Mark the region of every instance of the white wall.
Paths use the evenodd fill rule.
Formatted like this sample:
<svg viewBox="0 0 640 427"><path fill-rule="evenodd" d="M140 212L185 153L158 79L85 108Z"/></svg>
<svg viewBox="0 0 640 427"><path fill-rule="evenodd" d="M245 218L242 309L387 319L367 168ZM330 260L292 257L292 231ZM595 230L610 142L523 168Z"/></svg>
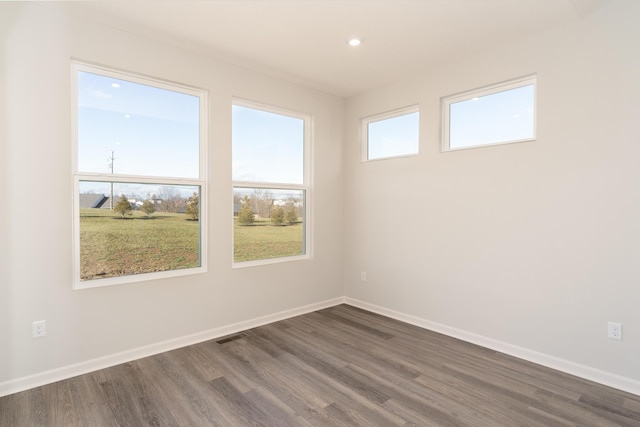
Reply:
<svg viewBox="0 0 640 427"><path fill-rule="evenodd" d="M0 353L0 388L11 389L15 380L149 345L342 297L342 164L342 131L343 103L341 99L210 60L194 54L73 18L46 5L23 4L2 4L0 56L1 88L6 92L0 99L1 144L0 149L1 220ZM72 177L70 127L70 61L71 57L208 89L210 98L209 265L208 274L93 289L72 291ZM231 103L232 95L314 115L313 260L231 270ZM47 320L47 337L31 339L31 322L42 319Z"/></svg>
<svg viewBox="0 0 640 427"><path fill-rule="evenodd" d="M549 361L597 376L601 372L640 392L640 26L640 1L613 1L586 18L517 43L506 40L504 46L447 64L416 79L365 93L347 100L345 118L345 281L347 297L364 304L439 327L445 330ZM533 73L538 74L538 138L535 142L440 153L440 97ZM421 149L419 157L360 163L359 118L416 103L420 103ZM611 320L624 323L624 341L607 339L607 322ZM360 283L360 271L367 271L368 282Z"/></svg>

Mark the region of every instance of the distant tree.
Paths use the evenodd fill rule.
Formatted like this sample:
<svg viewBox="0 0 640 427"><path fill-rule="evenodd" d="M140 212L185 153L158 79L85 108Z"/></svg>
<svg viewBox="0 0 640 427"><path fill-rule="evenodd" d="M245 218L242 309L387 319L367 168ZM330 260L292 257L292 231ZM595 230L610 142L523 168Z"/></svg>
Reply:
<svg viewBox="0 0 640 427"><path fill-rule="evenodd" d="M258 214L260 217L265 218L270 217L271 210L274 203L274 199L272 193L268 190L257 188L253 190L253 194L251 198L253 205L254 213Z"/></svg>
<svg viewBox="0 0 640 427"><path fill-rule="evenodd" d="M291 208L288 208L285 214L284 221L290 224L297 222L298 218L294 208L290 207Z"/></svg>
<svg viewBox="0 0 640 427"><path fill-rule="evenodd" d="M148 217L156 211L156 209L154 204L151 200L147 199L143 201L141 208L141 209Z"/></svg>
<svg viewBox="0 0 640 427"><path fill-rule="evenodd" d="M198 221L199 217L199 196L195 191L188 200L185 213L186 215L190 216L193 221Z"/></svg>
<svg viewBox="0 0 640 427"><path fill-rule="evenodd" d="M255 219L255 215L251 206L251 202L248 196L245 196L242 200L242 205L238 212L238 222L242 225L250 225L254 223Z"/></svg>
<svg viewBox="0 0 640 427"><path fill-rule="evenodd" d="M116 204L114 205L113 210L121 215L122 218L124 218L126 214L130 213L132 209L131 204L125 196L126 195L121 195Z"/></svg>
<svg viewBox="0 0 640 427"><path fill-rule="evenodd" d="M162 200L159 206L161 211L168 212L178 212L178 200L180 199L180 195L175 186L161 186L156 196L156 197Z"/></svg>
<svg viewBox="0 0 640 427"><path fill-rule="evenodd" d="M275 225L282 225L284 221L285 216L284 211L280 206L276 206L272 209L271 214L271 222Z"/></svg>

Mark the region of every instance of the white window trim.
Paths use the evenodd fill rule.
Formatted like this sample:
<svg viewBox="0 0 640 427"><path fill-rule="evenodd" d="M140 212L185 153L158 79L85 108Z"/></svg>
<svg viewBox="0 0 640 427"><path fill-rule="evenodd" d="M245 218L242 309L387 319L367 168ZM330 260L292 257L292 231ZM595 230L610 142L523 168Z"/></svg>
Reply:
<svg viewBox="0 0 640 427"><path fill-rule="evenodd" d="M369 139L368 130L369 124L402 116L414 113L419 113L419 104L413 105L374 115L361 118L361 162L374 162L376 161L392 159L408 157L414 157L419 155L420 145L418 142L418 152L414 153L404 154L394 156L380 157L373 159L369 159Z"/></svg>
<svg viewBox="0 0 640 427"><path fill-rule="evenodd" d="M442 113L441 132L441 152L465 150L500 145L534 141L536 140L537 126L537 75L533 74L518 78L447 96L441 98L441 109ZM529 85L533 85L534 89L533 136L529 138L477 145L466 147L454 148L450 148L450 106L456 103L468 100L523 87Z"/></svg>
<svg viewBox="0 0 640 427"><path fill-rule="evenodd" d="M206 90L168 81L127 72L75 60L71 60L71 124L73 191L73 218L72 222L73 238L73 289L77 290L131 283L203 273L207 272L208 248L207 178L208 154L207 148L208 134L208 94ZM77 88L79 71L83 71L196 96L200 99L199 122L199 175L197 179L105 174L78 172L78 95ZM90 181L132 183L144 183L166 185L187 185L200 187L199 203L200 213L199 217L200 237L200 266L198 267L89 280L80 281L80 226L79 187L80 181Z"/></svg>
<svg viewBox="0 0 640 427"><path fill-rule="evenodd" d="M303 171L303 184L288 184L257 181L232 181L231 192L231 220L232 240L231 251L232 269L244 268L268 265L294 261L313 259L313 230L312 223L313 175L312 170L313 136L313 119L311 115L235 97L232 100L232 105L255 109L303 120L304 124ZM233 195L235 188L252 188L267 189L300 190L304 191L305 197L304 243L305 247L305 253L301 255L287 256L249 261L235 262L234 257L235 241L233 208L234 204Z"/></svg>

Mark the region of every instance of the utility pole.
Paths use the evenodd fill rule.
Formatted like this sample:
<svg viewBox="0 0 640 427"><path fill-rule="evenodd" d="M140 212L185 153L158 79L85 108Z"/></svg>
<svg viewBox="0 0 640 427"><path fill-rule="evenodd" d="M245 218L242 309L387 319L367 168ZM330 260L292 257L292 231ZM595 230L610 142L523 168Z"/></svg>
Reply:
<svg viewBox="0 0 640 427"><path fill-rule="evenodd" d="M111 170L111 173L113 176L114 172L114 161L115 159L114 154L115 150L111 150L111 154L109 158L107 159L109 163L108 162L108 166ZM111 182L110 185L110 196L109 200L110 204L110 209L113 210L113 182Z"/></svg>

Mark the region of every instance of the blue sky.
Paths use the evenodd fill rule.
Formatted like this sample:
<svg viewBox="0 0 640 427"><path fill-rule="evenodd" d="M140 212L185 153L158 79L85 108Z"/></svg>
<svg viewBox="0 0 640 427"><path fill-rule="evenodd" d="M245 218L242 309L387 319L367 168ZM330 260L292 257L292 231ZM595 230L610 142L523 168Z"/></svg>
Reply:
<svg viewBox="0 0 640 427"><path fill-rule="evenodd" d="M114 173L119 174L181 178L199 178L199 98L195 96L80 71L78 75L78 172L111 173L108 160L114 150Z"/></svg>
<svg viewBox="0 0 640 427"><path fill-rule="evenodd" d="M367 158L371 160L375 159L405 155L418 154L419 150L419 112L414 112L379 121L369 123L367 132L368 136L368 153Z"/></svg>
<svg viewBox="0 0 640 427"><path fill-rule="evenodd" d="M534 137L534 85L528 85L522 87L459 102L450 105L450 148L458 148L511 141L530 139Z"/></svg>
<svg viewBox="0 0 640 427"><path fill-rule="evenodd" d="M237 105L233 105L232 110L233 119L232 128L232 140L233 181L267 182L285 184L304 184L304 120L292 117Z"/></svg>

